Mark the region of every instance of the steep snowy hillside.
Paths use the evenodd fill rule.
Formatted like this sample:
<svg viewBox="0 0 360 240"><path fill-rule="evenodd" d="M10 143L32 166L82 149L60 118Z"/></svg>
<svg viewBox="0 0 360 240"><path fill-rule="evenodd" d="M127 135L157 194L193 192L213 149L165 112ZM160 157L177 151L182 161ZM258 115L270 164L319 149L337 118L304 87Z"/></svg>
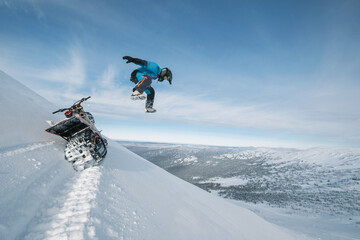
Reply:
<svg viewBox="0 0 360 240"><path fill-rule="evenodd" d="M117 143L110 141L108 154L102 165L77 172L63 158L64 141L44 132L46 125L45 120L49 119L54 108L42 98L1 72L0 87L1 111L14 116L1 116L0 169L0 239L176 239L299 239L305 239L305 237L295 237L287 231L267 222L248 210L242 208L210 194L172 175L126 149Z"/></svg>
<svg viewBox="0 0 360 240"><path fill-rule="evenodd" d="M1 90L0 95L0 111L1 115L0 130L1 135L0 140L0 148L10 147L15 145L26 144L41 141L46 141L50 139L55 139L55 137L48 136L44 131L39 132L38 129L43 129L49 126L44 120L61 120L57 117L50 114L55 107L49 102L26 87L0 70L0 86Z"/></svg>

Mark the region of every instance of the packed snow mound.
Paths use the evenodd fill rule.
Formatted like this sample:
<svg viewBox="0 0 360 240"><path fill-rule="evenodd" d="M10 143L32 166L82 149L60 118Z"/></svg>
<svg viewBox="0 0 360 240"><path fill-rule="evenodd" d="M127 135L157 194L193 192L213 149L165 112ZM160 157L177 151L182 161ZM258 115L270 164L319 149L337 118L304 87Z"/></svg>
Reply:
<svg viewBox="0 0 360 240"><path fill-rule="evenodd" d="M1 73L1 80L4 84L0 85L1 100L5 99L5 104L12 104L12 110L2 105L3 110L10 110L16 117L2 117L0 124L12 127L1 127L1 135L9 137L10 141L1 140L0 155L1 160L0 171L0 239L161 239L240 239L244 240L257 239L305 239L295 237L287 231L265 221L252 212L206 192L172 175L114 142L109 140L108 154L101 166L92 167L81 172L73 171L71 165L64 160L65 141L59 138L49 138L50 134L42 136L45 127L43 124L53 109L45 100L3 73ZM26 124L20 129L15 126ZM20 117L26 114L26 120Z"/></svg>

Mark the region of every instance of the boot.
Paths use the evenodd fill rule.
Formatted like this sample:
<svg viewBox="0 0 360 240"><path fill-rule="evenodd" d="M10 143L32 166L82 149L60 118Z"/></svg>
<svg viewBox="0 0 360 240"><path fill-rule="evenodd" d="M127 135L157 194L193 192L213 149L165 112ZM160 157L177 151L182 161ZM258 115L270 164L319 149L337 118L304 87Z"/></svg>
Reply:
<svg viewBox="0 0 360 240"><path fill-rule="evenodd" d="M146 107L145 110L146 113L155 113L156 111L157 110L151 107Z"/></svg>
<svg viewBox="0 0 360 240"><path fill-rule="evenodd" d="M137 90L135 90L132 94L130 98L133 100L143 100L147 97L145 95L141 93Z"/></svg>

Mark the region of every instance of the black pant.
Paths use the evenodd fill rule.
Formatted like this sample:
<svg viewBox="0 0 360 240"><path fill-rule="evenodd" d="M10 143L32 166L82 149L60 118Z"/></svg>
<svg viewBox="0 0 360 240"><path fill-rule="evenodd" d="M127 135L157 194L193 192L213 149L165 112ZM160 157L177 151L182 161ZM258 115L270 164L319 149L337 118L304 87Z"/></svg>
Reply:
<svg viewBox="0 0 360 240"><path fill-rule="evenodd" d="M136 76L136 75L138 72L138 70L134 70L131 75L131 79L129 79L137 85L133 88L133 91L137 90L138 91L141 93L145 92L147 95L146 108L152 108L153 106L155 95L155 90L151 87L152 79L148 75L144 75L141 77L143 77L140 81Z"/></svg>
<svg viewBox="0 0 360 240"><path fill-rule="evenodd" d="M155 95L155 90L150 86L144 91L147 93L146 108L152 108L153 106Z"/></svg>

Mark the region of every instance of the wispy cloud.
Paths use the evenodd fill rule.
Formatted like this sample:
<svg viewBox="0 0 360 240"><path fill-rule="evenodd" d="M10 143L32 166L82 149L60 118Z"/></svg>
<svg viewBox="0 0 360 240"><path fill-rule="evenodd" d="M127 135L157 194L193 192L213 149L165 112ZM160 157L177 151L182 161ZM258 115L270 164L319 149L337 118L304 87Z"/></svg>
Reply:
<svg viewBox="0 0 360 240"><path fill-rule="evenodd" d="M254 105L235 105L228 102L221 101L209 100L204 96L191 96L180 93L158 92L155 100L155 108L159 109L156 114L152 116L150 121L180 124L187 124L203 126L231 127L239 129L274 131L290 134L306 135L316 137L325 137L335 140L349 140L360 135L360 129L356 128L356 122L344 115L341 119L333 116L327 116L314 110L308 109L299 109L293 110L278 108L270 108L266 105L252 104ZM144 115L143 111L144 105L144 101L131 101L129 97L131 90L124 86L111 89L95 89L93 92L93 103L90 109L101 116L116 119L143 119Z"/></svg>
<svg viewBox="0 0 360 240"><path fill-rule="evenodd" d="M2 6L2 5L8 8L14 10L18 10L27 13L34 13L38 20L41 20L45 18L45 14L43 10L41 9L40 4L38 4L39 1L28 0L18 1L4 0L0 0L0 6Z"/></svg>
<svg viewBox="0 0 360 240"><path fill-rule="evenodd" d="M114 80L117 75L117 70L115 66L113 65L109 65L107 69L106 69L101 77L100 82L101 85L103 85L107 86L111 88L114 87Z"/></svg>
<svg viewBox="0 0 360 240"><path fill-rule="evenodd" d="M43 69L38 69L38 78L43 80L55 82L68 83L73 85L78 86L82 85L85 81L86 77L86 72L84 60L81 55L81 51L78 47L73 47L69 49L69 50L66 56L64 56L60 66L52 67Z"/></svg>

